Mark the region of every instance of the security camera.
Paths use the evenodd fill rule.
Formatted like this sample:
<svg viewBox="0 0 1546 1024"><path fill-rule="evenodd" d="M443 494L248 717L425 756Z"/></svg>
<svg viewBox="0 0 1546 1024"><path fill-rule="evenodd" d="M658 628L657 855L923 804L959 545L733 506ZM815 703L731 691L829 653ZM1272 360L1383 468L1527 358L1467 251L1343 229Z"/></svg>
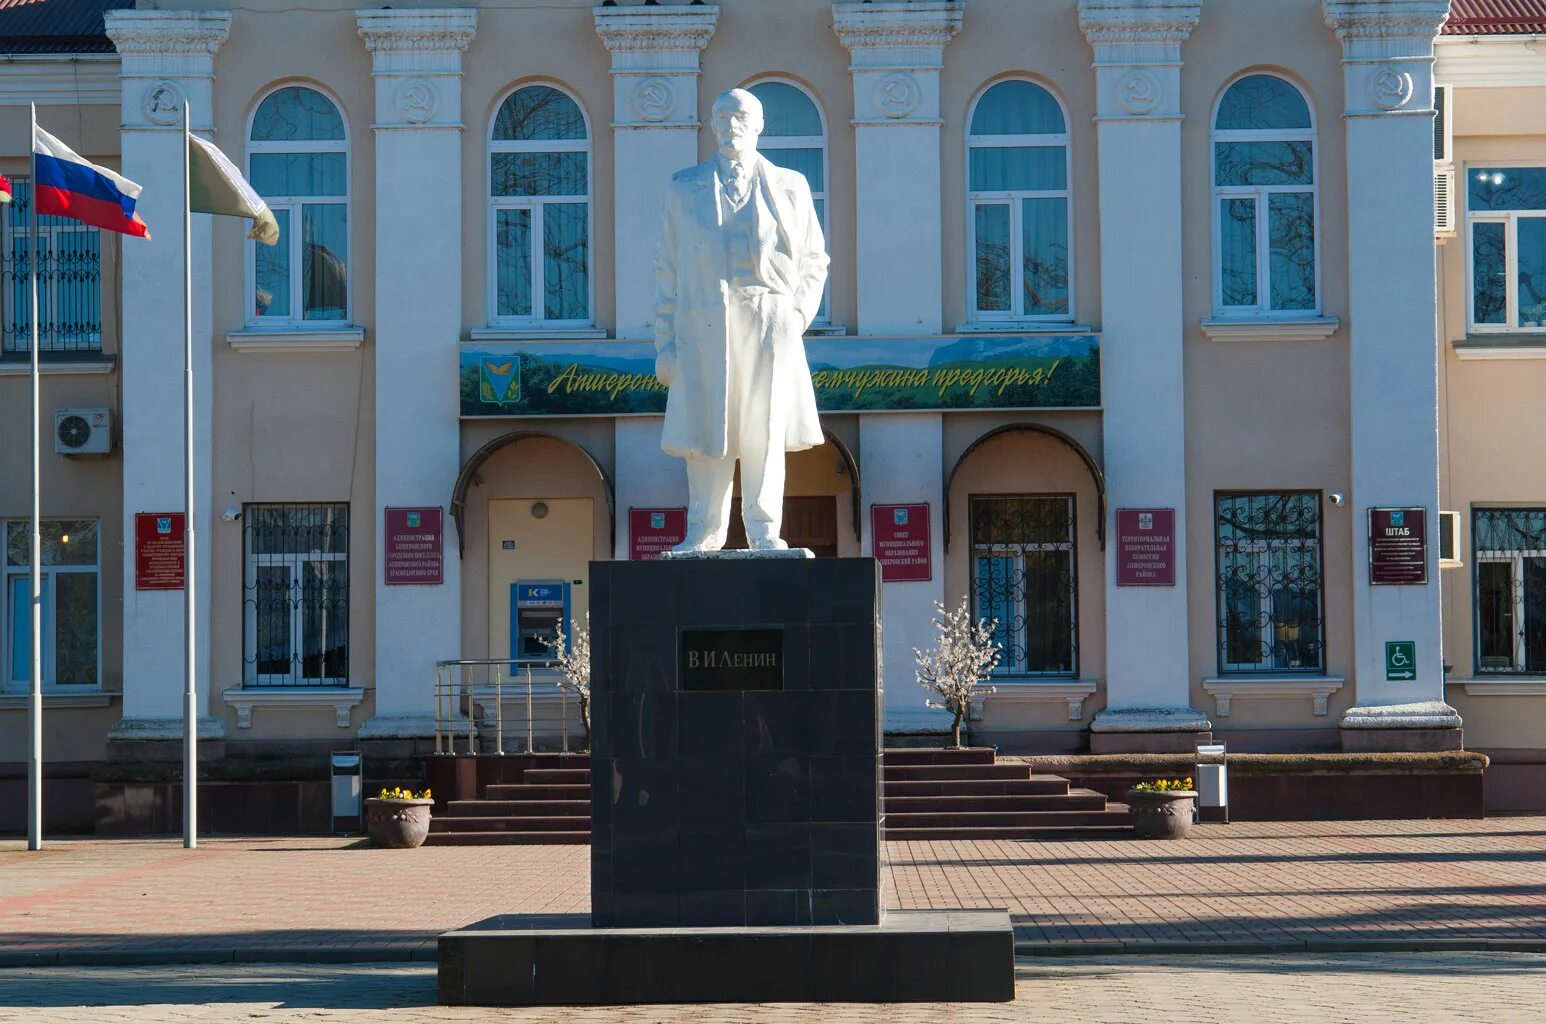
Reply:
<svg viewBox="0 0 1546 1024"><path fill-rule="evenodd" d="M233 522L241 519L242 513L237 508L231 507L225 510L222 515L223 522Z"/></svg>
<svg viewBox="0 0 1546 1024"><path fill-rule="evenodd" d="M1346 500L1345 495L1340 492L1332 492L1328 497L1329 503L1335 506L1340 506L1344 504Z"/></svg>

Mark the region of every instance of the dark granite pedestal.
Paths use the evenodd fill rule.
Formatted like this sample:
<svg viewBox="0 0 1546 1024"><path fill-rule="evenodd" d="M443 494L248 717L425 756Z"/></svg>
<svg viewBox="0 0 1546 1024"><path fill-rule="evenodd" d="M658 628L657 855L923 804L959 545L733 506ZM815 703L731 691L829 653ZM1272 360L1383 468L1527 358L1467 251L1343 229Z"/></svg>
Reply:
<svg viewBox="0 0 1546 1024"><path fill-rule="evenodd" d="M504 1005L729 1001L991 1001L1013 999L1013 941L1007 913L1000 911L885 912L881 802L880 580L874 559L744 559L591 563L592 737L591 915L588 919L504 915L440 938L440 998L447 1004Z"/></svg>

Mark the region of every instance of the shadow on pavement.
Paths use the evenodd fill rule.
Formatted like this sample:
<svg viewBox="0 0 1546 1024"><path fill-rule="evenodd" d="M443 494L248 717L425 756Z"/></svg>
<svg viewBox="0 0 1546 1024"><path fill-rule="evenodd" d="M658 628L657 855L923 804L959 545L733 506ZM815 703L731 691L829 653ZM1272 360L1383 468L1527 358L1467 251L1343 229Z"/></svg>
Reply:
<svg viewBox="0 0 1546 1024"><path fill-rule="evenodd" d="M433 964L371 964L308 966L284 965L226 964L172 967L58 967L0 970L1 1008L103 1007L173 1005L250 1004L299 1009L394 1009L437 1005Z"/></svg>

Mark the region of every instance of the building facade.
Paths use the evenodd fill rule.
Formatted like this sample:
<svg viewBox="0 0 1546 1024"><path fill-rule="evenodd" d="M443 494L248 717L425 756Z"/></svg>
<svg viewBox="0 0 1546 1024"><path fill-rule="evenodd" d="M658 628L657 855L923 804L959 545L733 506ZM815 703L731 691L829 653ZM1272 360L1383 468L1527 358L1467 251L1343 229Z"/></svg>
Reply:
<svg viewBox="0 0 1546 1024"><path fill-rule="evenodd" d="M1210 730L1239 750L1388 750L1459 745L1505 750L1520 779L1536 761L1546 629L1534 599L1546 504L1528 435L1499 447L1503 424L1529 416L1534 343L1535 165L1546 165L1546 129L1529 115L1543 71L1518 22L1492 23L1440 0L1127 0L707 3L357 10L347 5L107 10L48 2L53 18L16 29L0 83L0 166L18 186L5 223L0 382L0 517L5 520L0 767L15 782L25 756L28 264L27 102L48 131L141 184L152 240L118 239L47 218L38 226L44 456L46 754L57 783L162 751L181 734L182 597L151 563L182 502L181 108L242 167L279 219L280 245L256 246L237 221L192 218L196 409L200 736L227 759L425 741L435 733L437 662L487 660L467 671L551 680L541 645L556 623L583 624L590 560L646 556L670 540L686 498L682 466L659 451L661 392L650 380L656 235L669 176L712 152L706 110L719 91L749 87L767 108L763 153L810 180L833 260L828 294L808 340L827 445L790 456L785 538L827 556L882 556L887 730L924 733L945 726L913 679L912 648L930 642L935 604L965 601L996 626L1005 655L973 734L1006 752L1183 749ZM1453 169L1455 212L1435 229L1434 173Z"/></svg>

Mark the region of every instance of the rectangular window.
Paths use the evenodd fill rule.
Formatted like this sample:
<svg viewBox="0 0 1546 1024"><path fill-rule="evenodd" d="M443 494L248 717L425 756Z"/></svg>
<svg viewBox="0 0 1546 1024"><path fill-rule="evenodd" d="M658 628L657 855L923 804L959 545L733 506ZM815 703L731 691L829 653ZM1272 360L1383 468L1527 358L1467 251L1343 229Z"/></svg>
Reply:
<svg viewBox="0 0 1546 1024"><path fill-rule="evenodd" d="M1485 167L1466 169L1466 186L1471 288L1470 327L1477 331L1546 330L1546 167Z"/></svg>
<svg viewBox="0 0 1546 1024"><path fill-rule="evenodd" d="M1320 494L1311 492L1223 494L1215 495L1217 598L1219 669L1221 673L1323 672L1325 664L1323 629L1324 602L1322 564Z"/></svg>
<svg viewBox="0 0 1546 1024"><path fill-rule="evenodd" d="M98 355L102 351L101 231L67 218L46 215L39 218L36 243L39 277L37 284L39 315L39 356ZM21 357L30 352L33 325L31 296L32 222L32 190L29 178L12 177L13 201L0 208L0 316L0 357Z"/></svg>
<svg viewBox="0 0 1546 1024"><path fill-rule="evenodd" d="M98 522L88 520L46 520L41 524L42 668L44 687L76 690L100 688L100 584ZM4 691L24 692L31 687L31 637L30 520L10 520L3 523L5 538L4 586L0 601L3 606Z"/></svg>
<svg viewBox="0 0 1546 1024"><path fill-rule="evenodd" d="M976 618L994 621L994 634L1002 650L998 675L1073 676L1077 671L1077 586L1074 499L1071 495L971 497L970 508L973 568L973 605Z"/></svg>
<svg viewBox="0 0 1546 1024"><path fill-rule="evenodd" d="M1476 672L1481 673L1539 674L1546 671L1546 509L1539 508L1473 509L1473 539L1476 580Z"/></svg>
<svg viewBox="0 0 1546 1024"><path fill-rule="evenodd" d="M348 506L341 504L263 504L247 506L244 513L245 578L244 627L245 686L253 687L278 686L347 686L349 647Z"/></svg>

